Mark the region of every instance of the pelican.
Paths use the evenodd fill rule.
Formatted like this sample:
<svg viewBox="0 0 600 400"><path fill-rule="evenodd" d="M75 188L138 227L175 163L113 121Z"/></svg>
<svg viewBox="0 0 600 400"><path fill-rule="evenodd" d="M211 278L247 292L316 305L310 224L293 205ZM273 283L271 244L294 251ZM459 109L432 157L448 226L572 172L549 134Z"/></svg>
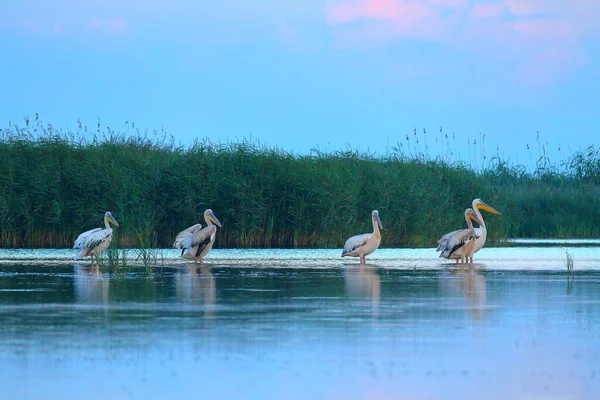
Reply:
<svg viewBox="0 0 600 400"><path fill-rule="evenodd" d="M463 263L467 260L475 244L475 231L471 219L481 225L481 221L475 212L472 208L467 208L464 213L467 224L467 229L463 229L454 231L442 236L438 242L438 247L436 251L441 251L440 257L448 259L456 259L456 263L458 264L459 260Z"/></svg>
<svg viewBox="0 0 600 400"><path fill-rule="evenodd" d="M473 255L481 249L485 244L487 235L487 231L485 223L481 213L479 210L481 209L488 212L495 214L501 214L500 212L483 202L481 199L478 198L473 200L472 207L480 222L478 222L480 226L479 228L475 228L475 242L472 250L469 255L472 263L473 261Z"/></svg>
<svg viewBox="0 0 600 400"><path fill-rule="evenodd" d="M94 255L96 257L96 261L98 262L100 253L102 253L109 245L112 239L112 234L113 230L108 223L113 223L117 228L119 225L109 210L105 214L104 219L105 229L99 228L93 229L80 234L76 240L73 248L79 250L74 257L74 259L80 259L84 257L90 256L93 264Z"/></svg>
<svg viewBox="0 0 600 400"><path fill-rule="evenodd" d="M380 228L383 229L377 210L373 210L372 215L373 233L364 234L351 237L346 241L341 257L345 256L360 257L360 264L366 264L366 256L375 251L379 246L381 239Z"/></svg>
<svg viewBox="0 0 600 400"><path fill-rule="evenodd" d="M211 209L206 209L203 216L208 227L202 228L201 224L194 225L182 231L177 235L173 245L174 248L181 248L182 252L181 255L187 258L194 258L196 264L200 258L200 264L203 264L203 259L211 249L215 240L217 230L216 226L223 227Z"/></svg>

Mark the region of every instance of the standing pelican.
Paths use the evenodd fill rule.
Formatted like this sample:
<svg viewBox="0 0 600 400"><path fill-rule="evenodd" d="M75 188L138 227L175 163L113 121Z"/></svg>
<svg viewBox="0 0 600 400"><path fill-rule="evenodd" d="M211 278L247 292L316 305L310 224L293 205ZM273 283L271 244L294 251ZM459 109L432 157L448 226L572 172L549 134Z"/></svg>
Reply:
<svg viewBox="0 0 600 400"><path fill-rule="evenodd" d="M202 229L200 224L194 225L179 233L176 237L173 247L182 249L182 256L195 259L195 263L197 263L199 257L201 265L203 263L203 259L211 249L215 240L217 230L216 226L223 227L211 209L207 209L204 213L204 217L207 227Z"/></svg>
<svg viewBox="0 0 600 400"><path fill-rule="evenodd" d="M370 233L354 236L348 239L344 246L342 257L347 256L360 257L360 263L362 264L366 263L366 256L370 254L378 248L381 240L380 228L383 229L377 210L373 210L372 215L373 233Z"/></svg>
<svg viewBox="0 0 600 400"><path fill-rule="evenodd" d="M79 235L74 244L73 248L79 250L74 257L74 259L80 259L84 257L90 256L93 264L94 255L96 258L97 263L99 259L99 254L103 252L109 245L112 239L112 234L113 230L110 227L109 223L113 223L117 228L119 225L112 215L110 211L106 211L104 218L105 229L98 228L87 231Z"/></svg>
<svg viewBox="0 0 600 400"><path fill-rule="evenodd" d="M448 259L456 259L456 263L458 264L459 260L463 263L467 260L475 244L475 231L471 219L481 225L481 221L472 208L467 208L464 213L467 224L467 229L463 229L454 231L442 236L438 242L438 247L436 251L441 251L440 257Z"/></svg>
<svg viewBox="0 0 600 400"><path fill-rule="evenodd" d="M472 207L478 218L480 222L478 222L480 226L479 228L475 228L475 242L472 250L469 255L472 263L473 261L473 255L483 247L486 241L487 231L485 223L481 213L479 210L481 209L488 212L495 214L501 214L500 212L483 202L481 199L478 198L473 200Z"/></svg>

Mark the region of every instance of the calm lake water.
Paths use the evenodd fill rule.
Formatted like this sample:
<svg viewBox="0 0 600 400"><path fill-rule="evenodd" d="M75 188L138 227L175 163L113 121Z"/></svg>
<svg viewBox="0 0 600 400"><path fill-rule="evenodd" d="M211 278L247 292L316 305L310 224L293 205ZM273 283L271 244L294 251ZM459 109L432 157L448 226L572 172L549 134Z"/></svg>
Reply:
<svg viewBox="0 0 600 400"><path fill-rule="evenodd" d="M340 259L340 250L212 250L203 268L177 258L177 251L163 250L161 271L148 277L139 266L126 275L111 275L101 269L70 260L72 250L0 250L0 371L3 399L211 399L216 398L373 399L597 399L600 395L600 248L597 243L524 243L517 247L485 248L477 254L474 266L459 266L440 260L433 249L381 249L366 259L370 264L359 268L357 259ZM566 278L566 249L574 256L575 278Z"/></svg>

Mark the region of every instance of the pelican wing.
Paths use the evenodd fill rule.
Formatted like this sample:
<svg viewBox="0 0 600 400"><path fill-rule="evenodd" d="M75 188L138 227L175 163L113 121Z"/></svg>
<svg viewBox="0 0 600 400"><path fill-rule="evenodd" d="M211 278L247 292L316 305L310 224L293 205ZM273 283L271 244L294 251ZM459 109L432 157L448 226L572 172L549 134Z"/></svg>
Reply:
<svg viewBox="0 0 600 400"><path fill-rule="evenodd" d="M440 257L448 258L455 252L459 249L464 246L472 240L475 234L473 230L469 229L463 229L452 232L451 231L452 235L448 237L446 241L440 244L441 249L442 253L441 252Z"/></svg>
<svg viewBox="0 0 600 400"><path fill-rule="evenodd" d="M97 247L101 244L107 241L110 243L112 236L112 228L105 229L97 228L92 230L82 233L77 239L73 247L80 250L74 258L77 259L87 256Z"/></svg>
<svg viewBox="0 0 600 400"><path fill-rule="evenodd" d="M97 232L104 230L101 228L96 228L82 233L78 236L74 244L74 249L80 249L88 247L86 243L87 243L88 239Z"/></svg>
<svg viewBox="0 0 600 400"><path fill-rule="evenodd" d="M456 230L442 236L438 241L438 246L436 250L437 251L441 251L444 247L446 242L458 232L462 230Z"/></svg>
<svg viewBox="0 0 600 400"><path fill-rule="evenodd" d="M202 226L201 224L196 224L178 233L175 239L173 246L173 248L185 248L184 243L185 241L190 239L195 231L200 230Z"/></svg>
<svg viewBox="0 0 600 400"><path fill-rule="evenodd" d="M200 254L211 241L212 236L216 233L216 226L210 225L205 228L200 230L194 231L190 239L186 240L184 243L186 246L186 248L192 248L198 246L196 253L196 257L200 255Z"/></svg>
<svg viewBox="0 0 600 400"><path fill-rule="evenodd" d="M482 233L482 228L474 228L475 234L475 238L477 238L481 237Z"/></svg>
<svg viewBox="0 0 600 400"><path fill-rule="evenodd" d="M346 255L355 251L362 246L366 244L368 240L373 236L369 233L367 234L358 235L350 238L345 243L343 251L342 256Z"/></svg>

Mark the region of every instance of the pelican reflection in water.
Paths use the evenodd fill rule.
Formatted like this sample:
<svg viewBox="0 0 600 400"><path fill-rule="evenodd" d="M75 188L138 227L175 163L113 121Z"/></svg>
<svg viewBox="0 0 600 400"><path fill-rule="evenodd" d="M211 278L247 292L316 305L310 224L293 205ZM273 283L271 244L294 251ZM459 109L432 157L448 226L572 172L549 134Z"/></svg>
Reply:
<svg viewBox="0 0 600 400"><path fill-rule="evenodd" d="M85 304L102 304L107 305L109 302L109 298L110 280L108 275L101 272L99 267L97 264L87 265L80 265L76 264L74 267L74 273L73 278L75 302Z"/></svg>
<svg viewBox="0 0 600 400"><path fill-rule="evenodd" d="M466 301L466 311L473 316L474 321L482 321L486 304L486 281L484 276L479 269L475 268L470 265L466 265L459 268L450 270L444 270L440 272L440 284L442 291L452 296L459 298L464 298Z"/></svg>
<svg viewBox="0 0 600 400"><path fill-rule="evenodd" d="M350 267L344 268L344 283L347 296L369 299L372 305L372 315L377 317L380 300L381 286L381 280L377 268L368 266L363 264L357 267Z"/></svg>
<svg viewBox="0 0 600 400"><path fill-rule="evenodd" d="M189 305L203 305L205 308L205 316L212 315L212 310L216 303L216 292L217 290L215 277L211 272L209 267L201 267L196 264L187 264L180 269L175 277L175 281L177 297L181 303Z"/></svg>

